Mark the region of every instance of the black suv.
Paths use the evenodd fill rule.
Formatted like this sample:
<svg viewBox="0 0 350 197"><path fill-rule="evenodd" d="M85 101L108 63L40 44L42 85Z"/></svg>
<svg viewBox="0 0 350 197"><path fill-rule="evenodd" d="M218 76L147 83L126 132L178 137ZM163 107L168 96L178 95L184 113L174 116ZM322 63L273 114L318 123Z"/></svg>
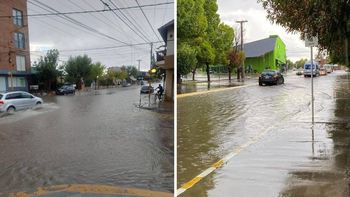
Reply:
<svg viewBox="0 0 350 197"><path fill-rule="evenodd" d="M56 90L56 94L59 95L74 94L75 94L75 89L73 85L63 85L63 86Z"/></svg>
<svg viewBox="0 0 350 197"><path fill-rule="evenodd" d="M283 84L284 82L284 78L282 74L278 71L274 70L264 70L261 74L259 78L259 85L261 86L265 84L276 84L274 85Z"/></svg>

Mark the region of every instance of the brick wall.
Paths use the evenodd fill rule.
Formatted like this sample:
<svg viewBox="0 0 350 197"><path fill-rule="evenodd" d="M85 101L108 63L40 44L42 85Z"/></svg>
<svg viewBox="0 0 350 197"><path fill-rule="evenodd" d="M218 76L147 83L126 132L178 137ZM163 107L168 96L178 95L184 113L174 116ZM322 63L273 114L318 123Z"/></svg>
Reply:
<svg viewBox="0 0 350 197"><path fill-rule="evenodd" d="M11 16L13 8L22 11L23 15L23 26L21 27L15 25L12 18L0 18L0 71L16 70L16 54L25 56L25 61L26 71L30 73L30 57L28 25L28 18L26 17L27 13L27 0L1 0L0 7L0 16ZM14 42L14 32L20 32L24 34L25 40L25 49L16 49ZM11 56L11 63L8 61Z"/></svg>

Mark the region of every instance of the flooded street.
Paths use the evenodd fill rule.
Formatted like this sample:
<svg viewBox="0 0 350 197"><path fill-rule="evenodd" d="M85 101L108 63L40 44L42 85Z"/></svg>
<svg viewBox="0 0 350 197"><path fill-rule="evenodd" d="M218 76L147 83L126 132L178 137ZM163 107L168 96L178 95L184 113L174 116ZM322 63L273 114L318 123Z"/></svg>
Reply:
<svg viewBox="0 0 350 197"><path fill-rule="evenodd" d="M311 101L310 78L293 75L285 76L285 84L277 86L267 86L259 87L257 81L255 86L244 87L191 96L185 96L178 99L178 167L178 188L209 168L229 154L233 157L227 162L184 192L181 196L192 197L207 196L211 197L224 196L349 196L350 160L350 81L348 75L342 71L337 71L326 76L314 78L315 92L315 125L312 129L311 118Z"/></svg>
<svg viewBox="0 0 350 197"><path fill-rule="evenodd" d="M166 192L173 192L173 134L173 104L166 104L166 110L157 111L138 108L140 97L139 93L140 87L132 86L125 88L115 88L86 93L81 95L44 97L45 104L39 109L23 111L0 118L0 192L4 193L24 191L28 192L35 191L38 187L65 184L95 184L136 188ZM143 96L142 102L144 105L145 96Z"/></svg>

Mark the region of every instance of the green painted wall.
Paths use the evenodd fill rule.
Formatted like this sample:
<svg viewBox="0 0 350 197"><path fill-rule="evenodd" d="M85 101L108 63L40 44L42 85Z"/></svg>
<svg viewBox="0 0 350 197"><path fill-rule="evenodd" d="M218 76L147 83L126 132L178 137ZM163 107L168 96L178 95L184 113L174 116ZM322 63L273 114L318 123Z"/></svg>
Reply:
<svg viewBox="0 0 350 197"><path fill-rule="evenodd" d="M260 73L266 68L279 70L281 64L285 64L286 62L286 47L282 40L277 36L273 36L273 37L277 37L274 51L267 53L263 56L257 57L246 58L245 62L245 66L247 69L249 65L252 65L253 69Z"/></svg>

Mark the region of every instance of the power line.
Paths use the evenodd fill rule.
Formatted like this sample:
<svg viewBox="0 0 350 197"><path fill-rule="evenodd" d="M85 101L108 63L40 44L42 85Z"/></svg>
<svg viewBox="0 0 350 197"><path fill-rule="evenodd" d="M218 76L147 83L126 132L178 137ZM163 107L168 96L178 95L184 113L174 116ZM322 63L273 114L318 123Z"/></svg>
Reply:
<svg viewBox="0 0 350 197"><path fill-rule="evenodd" d="M122 12L121 10L119 11L122 15L123 14L124 17L128 19L129 18L133 21L128 21L132 24L136 24L134 25L136 26L140 29L141 29L141 32L145 33L147 32L142 31L144 28L137 22L141 20L136 21L132 14L129 13L129 10L126 10ZM118 4L119 2L122 7L123 3L124 3L126 2L121 3L123 2L119 0L118 2ZM128 0L129 2L131 1L129 0ZM149 36L147 34L145 35ZM111 1L113 0L108 0Z"/></svg>
<svg viewBox="0 0 350 197"><path fill-rule="evenodd" d="M125 7L113 9L94 10L79 11L69 12L59 12L51 13L34 14L30 14L19 16L22 17L32 17L49 16L68 15L78 14L97 13L106 12L110 12L118 10L122 10L135 9L140 7L138 6L128 6L130 7ZM142 7L152 7L159 6L163 5L174 4L174 2L164 2L162 3L150 4L142 5ZM4 16L0 16L0 18L14 18L18 16L2 15Z"/></svg>
<svg viewBox="0 0 350 197"><path fill-rule="evenodd" d="M141 6L138 1L139 0L135 0L142 13L147 21L154 34L155 34L158 40L160 41L160 39L158 35L155 31L148 18L144 12Z"/></svg>
<svg viewBox="0 0 350 197"><path fill-rule="evenodd" d="M102 33L99 31L89 26L74 19L68 16L64 15L62 16L60 15L58 16L66 20L67 20L72 23L84 28L91 32L98 34L106 38L109 38L111 40L117 41L117 42L125 44L129 44L125 42L118 39L112 37L106 34ZM58 12L57 10L37 0L31 0L53 11ZM34 3L30 1L28 2L33 4ZM35 4L34 4L34 5L39 6Z"/></svg>
<svg viewBox="0 0 350 197"><path fill-rule="evenodd" d="M128 19L129 23L133 25L134 29L124 20L114 11L113 12L115 16L116 16L125 24L136 34L142 39L147 42L149 42L149 39L132 23L128 17L126 17L124 13L118 10L120 9L110 0L109 1L126 19L127 21ZM112 9L109 4L108 4L102 0L100 0L102 3L110 9ZM138 31L138 32L135 31L135 28ZM139 35L141 34L142 36Z"/></svg>
<svg viewBox="0 0 350 197"><path fill-rule="evenodd" d="M124 29L123 28L119 28L117 24L109 18L103 14L101 13L98 14L101 16L108 21L109 21L109 25L107 22L96 16L96 20L97 19L108 26L111 26L111 24L116 27L118 28L112 28L115 29L117 31L118 31L126 35L128 34L124 31ZM95 10L97 9L93 8L95 7L91 5L88 0L84 0L85 3L91 8ZM93 15L92 13L91 15Z"/></svg>
<svg viewBox="0 0 350 197"><path fill-rule="evenodd" d="M85 51L102 50L113 49L125 47L134 46L147 45L151 43L145 42L145 43L141 43L131 44L115 46L107 47L92 48L80 49L71 49L59 50L59 52L66 52L81 51ZM155 43L162 43L162 41L158 41L156 42L152 42ZM32 52L44 52L42 51L29 51Z"/></svg>

